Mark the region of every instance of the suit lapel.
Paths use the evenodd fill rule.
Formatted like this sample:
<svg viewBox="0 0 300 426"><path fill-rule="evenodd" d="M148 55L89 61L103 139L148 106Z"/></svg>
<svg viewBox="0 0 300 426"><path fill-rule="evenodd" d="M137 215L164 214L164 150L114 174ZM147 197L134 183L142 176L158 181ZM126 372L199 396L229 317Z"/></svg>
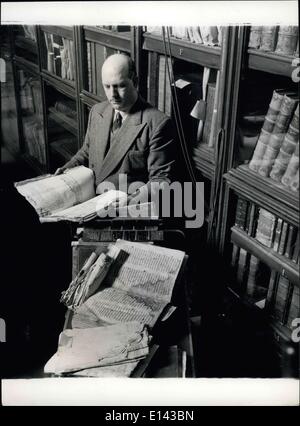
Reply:
<svg viewBox="0 0 300 426"><path fill-rule="evenodd" d="M127 152L146 123L141 123L142 119L142 112L140 108L134 112L129 114L123 124L115 138L114 142L107 154L103 162L99 177L99 181L103 181L118 165L124 157Z"/></svg>
<svg viewBox="0 0 300 426"><path fill-rule="evenodd" d="M113 118L113 111L112 107L108 103L108 105L102 113L98 112L99 118L97 129L97 133L95 136L99 141L96 145L95 150L96 148L96 158L97 158L100 170L102 169L104 157L107 145L109 140L111 123Z"/></svg>

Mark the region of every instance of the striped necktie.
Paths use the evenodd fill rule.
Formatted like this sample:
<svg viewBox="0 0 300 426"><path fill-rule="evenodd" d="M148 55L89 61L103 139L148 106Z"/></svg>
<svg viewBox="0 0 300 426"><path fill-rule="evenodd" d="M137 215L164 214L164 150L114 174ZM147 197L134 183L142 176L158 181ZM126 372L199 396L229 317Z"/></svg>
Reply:
<svg viewBox="0 0 300 426"><path fill-rule="evenodd" d="M113 134L115 132L121 127L122 123L122 117L120 113L121 112L117 112L116 116L113 123L112 130Z"/></svg>

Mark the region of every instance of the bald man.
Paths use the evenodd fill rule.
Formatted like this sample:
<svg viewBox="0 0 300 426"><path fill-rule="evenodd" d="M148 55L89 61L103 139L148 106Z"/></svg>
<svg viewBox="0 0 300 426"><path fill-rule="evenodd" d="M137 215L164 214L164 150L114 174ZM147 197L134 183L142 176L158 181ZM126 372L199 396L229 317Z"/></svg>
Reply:
<svg viewBox="0 0 300 426"><path fill-rule="evenodd" d="M144 185L139 184L140 189L149 187L149 183L156 181L169 183L172 179L175 160L174 135L170 119L163 113L159 111L140 97L137 88L138 82L134 62L127 56L123 54L115 54L108 57L102 66L102 83L108 100L93 106L89 116L88 125L84 143L81 149L75 154L73 158L56 172L61 173L67 169L79 165L86 165L94 171L97 194L101 192L102 183L106 181L113 183L118 190L120 182L120 176L126 176L127 183L138 182L144 183Z"/></svg>

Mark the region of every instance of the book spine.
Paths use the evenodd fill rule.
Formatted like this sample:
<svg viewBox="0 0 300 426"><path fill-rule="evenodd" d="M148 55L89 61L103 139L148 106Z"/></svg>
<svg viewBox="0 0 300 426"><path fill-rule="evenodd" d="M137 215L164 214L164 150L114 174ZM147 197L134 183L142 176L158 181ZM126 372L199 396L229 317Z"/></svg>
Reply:
<svg viewBox="0 0 300 426"><path fill-rule="evenodd" d="M54 74L55 69L54 54L54 53L48 51L47 56L47 69L50 73Z"/></svg>
<svg viewBox="0 0 300 426"><path fill-rule="evenodd" d="M200 30L202 38L204 45L210 46L214 46L218 45L219 40L218 39L218 30L217 26L200 26Z"/></svg>
<svg viewBox="0 0 300 426"><path fill-rule="evenodd" d="M247 295L251 297L255 297L256 285L256 276L258 273L260 263L259 259L252 255L251 255L250 259L248 276L247 285Z"/></svg>
<svg viewBox="0 0 300 426"><path fill-rule="evenodd" d="M284 138L283 142L277 157L275 160L274 165L269 176L273 179L280 182L283 175L287 167L292 155L295 150L299 136L299 103L296 109L292 120L289 126L288 131Z"/></svg>
<svg viewBox="0 0 300 426"><path fill-rule="evenodd" d="M241 285L243 284L246 274L246 269L247 263L248 253L245 249L241 248L240 249L239 258L238 262L237 271L237 282Z"/></svg>
<svg viewBox="0 0 300 426"><path fill-rule="evenodd" d="M171 86L170 82L168 69L166 69L166 77L165 96L165 114L171 117L172 107L172 99ZM170 70L172 66L172 61L169 57L168 60L167 58L169 70Z"/></svg>
<svg viewBox="0 0 300 426"><path fill-rule="evenodd" d="M239 256L239 247L237 245L233 245L232 256L231 260L231 264L233 268L237 268Z"/></svg>
<svg viewBox="0 0 300 426"><path fill-rule="evenodd" d="M209 147L213 147L215 145L216 125L217 125L218 107L219 90L220 82L220 71L218 71L217 74L216 85L214 93L214 100L212 118L211 122L211 126L208 144Z"/></svg>
<svg viewBox="0 0 300 426"><path fill-rule="evenodd" d="M278 273L274 270L271 271L271 273L268 288L266 299L266 309L270 309L274 302L275 290L277 286Z"/></svg>
<svg viewBox="0 0 300 426"><path fill-rule="evenodd" d="M209 143L212 124L212 120L214 105L215 94L215 90L216 88L214 83L209 83L207 89L206 108L206 112L204 125L203 130L203 143L207 144L208 145Z"/></svg>
<svg viewBox="0 0 300 426"><path fill-rule="evenodd" d="M281 232L282 232L283 220L280 218L278 218L276 227L275 232L274 238L273 249L276 252L278 252L280 240Z"/></svg>
<svg viewBox="0 0 300 426"><path fill-rule="evenodd" d="M203 40L201 34L200 27L196 26L197 27L190 27L190 30L192 34L192 38L193 38L195 43L199 44L203 44Z"/></svg>
<svg viewBox="0 0 300 426"><path fill-rule="evenodd" d="M292 261L296 263L299 257L299 250L300 240L299 229L298 227L296 240L292 251Z"/></svg>
<svg viewBox="0 0 300 426"><path fill-rule="evenodd" d="M165 104L165 91L166 79L165 81L166 73L166 59L165 57L161 55L159 59L159 71L158 98L158 109L163 112L164 112Z"/></svg>
<svg viewBox="0 0 300 426"><path fill-rule="evenodd" d="M244 230L245 228L246 219L247 213L248 202L244 199L242 198L238 198L236 210L235 225Z"/></svg>
<svg viewBox="0 0 300 426"><path fill-rule="evenodd" d="M273 214L261 208L260 209L260 210L257 229L255 238L258 241L262 244L268 247L272 247L273 234L275 223L276 218Z"/></svg>
<svg viewBox="0 0 300 426"><path fill-rule="evenodd" d="M270 52L274 51L276 45L277 39L278 27L276 26L264 26L262 30L260 49L261 50L266 51L270 51Z"/></svg>
<svg viewBox="0 0 300 426"><path fill-rule="evenodd" d="M297 105L297 100L292 98L285 94L281 106L280 111L277 117L276 122L271 135L263 157L261 166L259 168L258 172L263 176L268 176L272 168L281 146L286 132L288 128L289 122L292 116L293 112Z"/></svg>
<svg viewBox="0 0 300 426"><path fill-rule="evenodd" d="M288 231L286 247L285 252L285 256L290 259L292 255L292 250L295 242L296 234L296 229L293 225L289 225L289 229Z"/></svg>
<svg viewBox="0 0 300 426"><path fill-rule="evenodd" d="M263 27L261 26L251 26L250 34L249 38L249 42L248 47L251 48L255 49L259 49L261 41Z"/></svg>
<svg viewBox="0 0 300 426"><path fill-rule="evenodd" d="M294 54L295 57L299 57L299 39L298 37L296 48Z"/></svg>
<svg viewBox="0 0 300 426"><path fill-rule="evenodd" d="M282 228L278 250L278 254L282 255L284 254L287 240L288 224L285 222L284 221Z"/></svg>
<svg viewBox="0 0 300 426"><path fill-rule="evenodd" d="M289 162L286 170L281 180L282 184L286 186L289 186L292 180L296 174L298 169L299 169L299 140Z"/></svg>
<svg viewBox="0 0 300 426"><path fill-rule="evenodd" d="M280 110L281 105L284 95L280 91L274 90L272 97L264 122L253 156L249 164L250 169L257 172L260 166L266 150L269 140L271 134L275 125L276 120Z"/></svg>
<svg viewBox="0 0 300 426"><path fill-rule="evenodd" d="M291 180L290 185L291 186L289 186L291 190L295 192L299 192L299 168L298 168L295 174Z"/></svg>
<svg viewBox="0 0 300 426"><path fill-rule="evenodd" d="M296 26L280 26L279 28L278 35L278 39L275 52L279 54L289 55L293 55L296 48L298 36L298 27Z"/></svg>
<svg viewBox="0 0 300 426"><path fill-rule="evenodd" d="M288 327L291 328L292 326L292 322L295 318L299 318L300 316L299 308L300 304L300 300L299 287L297 286L293 286L292 290L292 294L291 301L288 314L287 316L287 320L286 322Z"/></svg>
<svg viewBox="0 0 300 426"><path fill-rule="evenodd" d="M283 324L285 319L286 307L289 293L290 285L289 281L285 277L281 275L279 278L273 310L274 315L276 319L277 319Z"/></svg>

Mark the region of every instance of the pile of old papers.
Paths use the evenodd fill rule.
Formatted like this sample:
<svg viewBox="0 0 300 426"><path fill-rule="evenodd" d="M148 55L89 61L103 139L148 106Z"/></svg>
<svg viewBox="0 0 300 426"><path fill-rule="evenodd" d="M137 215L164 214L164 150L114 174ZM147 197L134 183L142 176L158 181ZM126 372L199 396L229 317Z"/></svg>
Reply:
<svg viewBox="0 0 300 426"><path fill-rule="evenodd" d="M185 253L181 251L155 246L148 244L119 240L114 244L110 244L105 253L96 251L90 256L67 290L62 295L61 301L65 303L72 315L71 328L63 331L60 336L58 350L45 366L45 373L105 377L103 376L129 377L141 359L146 357L149 352L149 341L148 328L152 328L166 307L170 303L175 284L183 265Z"/></svg>
<svg viewBox="0 0 300 426"><path fill-rule="evenodd" d="M44 372L57 375L68 374L74 374L77 376L97 376L99 377L112 376L118 377L123 376L129 376L136 366L141 358L146 357L149 352L149 338L147 328L143 325L137 322L128 322L109 326L83 329L66 329L60 334L59 341L58 350L47 363L44 368Z"/></svg>

